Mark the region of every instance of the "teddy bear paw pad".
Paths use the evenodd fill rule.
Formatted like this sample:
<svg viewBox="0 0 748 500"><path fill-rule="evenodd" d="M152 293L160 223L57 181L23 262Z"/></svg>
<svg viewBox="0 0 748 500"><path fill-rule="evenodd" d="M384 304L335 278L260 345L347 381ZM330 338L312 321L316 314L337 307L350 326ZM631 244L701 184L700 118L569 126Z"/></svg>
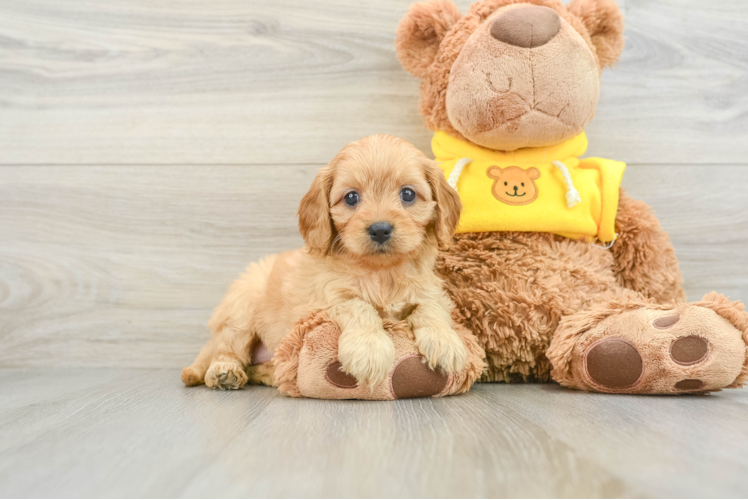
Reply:
<svg viewBox="0 0 748 500"><path fill-rule="evenodd" d="M690 336L681 337L673 341L670 350L670 355L674 362L680 365L688 366L696 364L704 360L707 356L709 348L708 341L702 337L695 335L688 335Z"/></svg>
<svg viewBox="0 0 748 500"><path fill-rule="evenodd" d="M444 390L448 383L449 379L448 375L440 373L429 368L423 361L422 356L416 355L410 355L403 358L398 362L393 370L391 378L391 390L394 397L398 399L429 397L439 394Z"/></svg>
<svg viewBox="0 0 748 500"><path fill-rule="evenodd" d="M644 370L642 358L635 346L626 339L618 338L609 338L598 341L589 347L585 356L585 366L587 374L592 381L603 387L611 389L623 389L635 386L641 378Z"/></svg>
<svg viewBox="0 0 748 500"><path fill-rule="evenodd" d="M326 370L326 378L329 383L337 387L345 389L353 389L358 386L358 382L355 377L343 371L342 370L342 365L339 361L335 361L329 365Z"/></svg>
<svg viewBox="0 0 748 500"><path fill-rule="evenodd" d="M676 383L674 387L678 390L685 391L696 391L703 388L704 384L701 380L693 379L685 379Z"/></svg>
<svg viewBox="0 0 748 500"><path fill-rule="evenodd" d="M677 323L680 319L680 314L674 314L676 315L671 315L663 317L658 318L653 321L653 327L660 329L667 329L671 327Z"/></svg>

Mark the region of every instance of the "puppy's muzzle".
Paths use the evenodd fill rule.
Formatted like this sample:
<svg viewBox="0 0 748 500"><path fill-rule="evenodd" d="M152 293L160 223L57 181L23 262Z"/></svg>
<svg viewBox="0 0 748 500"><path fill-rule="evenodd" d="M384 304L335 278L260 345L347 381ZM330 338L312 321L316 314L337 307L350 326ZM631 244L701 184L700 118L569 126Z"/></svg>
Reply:
<svg viewBox="0 0 748 500"><path fill-rule="evenodd" d="M383 244L390 239L393 227L389 222L376 222L369 226L368 230L371 240L379 244Z"/></svg>

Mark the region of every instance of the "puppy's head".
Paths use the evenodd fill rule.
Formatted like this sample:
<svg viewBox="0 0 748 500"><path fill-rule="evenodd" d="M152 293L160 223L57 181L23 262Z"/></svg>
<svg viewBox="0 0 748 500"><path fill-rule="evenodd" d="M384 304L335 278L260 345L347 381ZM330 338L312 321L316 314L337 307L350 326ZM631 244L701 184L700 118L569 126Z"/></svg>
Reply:
<svg viewBox="0 0 748 500"><path fill-rule="evenodd" d="M447 246L455 231L459 220L461 205L458 195L448 184L441 170L415 147L402 139L386 135L374 135L349 144L326 166L319 171L309 191L302 199L298 213L300 231L311 251L322 255L346 254L378 267L396 264L416 255L425 243L433 242L441 247Z"/></svg>

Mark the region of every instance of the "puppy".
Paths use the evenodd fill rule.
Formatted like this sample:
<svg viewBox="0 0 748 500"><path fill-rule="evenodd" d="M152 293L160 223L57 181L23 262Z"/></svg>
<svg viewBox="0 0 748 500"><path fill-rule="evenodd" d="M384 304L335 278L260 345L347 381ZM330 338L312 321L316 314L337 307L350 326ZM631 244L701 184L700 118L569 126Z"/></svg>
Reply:
<svg viewBox="0 0 748 500"><path fill-rule="evenodd" d="M343 370L371 387L385 381L394 362L394 344L384 330L382 320L397 311L408 311L406 321L414 332L416 345L430 367L450 372L462 371L466 358L466 349L453 329L450 313L452 305L434 271L438 248L449 244L459 220L461 205L458 195L448 184L441 170L412 145L401 139L385 135L374 135L349 144L326 166L319 171L298 209L299 227L306 244L304 248L272 256L249 266L246 273L233 283L209 323L212 336L191 366L183 370L182 379L186 385L205 384L211 388L240 389L248 380L244 369L249 365L251 348L261 342L272 352L297 321L312 311L325 310L341 330L338 356Z"/></svg>

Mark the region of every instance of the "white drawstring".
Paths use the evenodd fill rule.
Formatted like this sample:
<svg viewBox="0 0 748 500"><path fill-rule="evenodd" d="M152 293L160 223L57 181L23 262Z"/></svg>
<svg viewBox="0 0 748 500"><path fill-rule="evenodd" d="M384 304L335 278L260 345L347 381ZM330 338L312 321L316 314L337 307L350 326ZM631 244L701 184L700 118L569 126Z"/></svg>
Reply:
<svg viewBox="0 0 748 500"><path fill-rule="evenodd" d="M559 169L563 177L567 187L566 200L568 208L572 208L577 204L582 202L581 197L574 185L568 169L566 165L559 161L553 161L552 164Z"/></svg>
<svg viewBox="0 0 748 500"><path fill-rule="evenodd" d="M615 233L613 240L603 245L594 244L592 245L605 250L609 250L614 244L617 240L619 235L619 233Z"/></svg>
<svg viewBox="0 0 748 500"><path fill-rule="evenodd" d="M472 159L468 158L460 158L455 165L450 174L447 181L450 186L457 191L457 184L460 176L463 170L466 165L472 162Z"/></svg>

